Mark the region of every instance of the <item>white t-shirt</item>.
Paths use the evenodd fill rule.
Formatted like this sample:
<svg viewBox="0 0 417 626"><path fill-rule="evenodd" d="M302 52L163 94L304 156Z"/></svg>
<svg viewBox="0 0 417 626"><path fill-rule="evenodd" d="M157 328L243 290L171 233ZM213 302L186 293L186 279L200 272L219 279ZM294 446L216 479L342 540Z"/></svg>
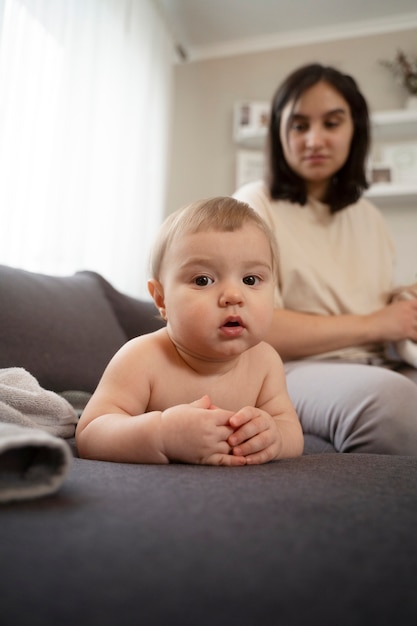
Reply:
<svg viewBox="0 0 417 626"><path fill-rule="evenodd" d="M394 257L394 245L383 218L378 209L365 199L361 199L356 203L332 215L328 206L312 198L304 206L284 200L271 201L265 184L261 180L245 185L235 192L234 197L249 204L265 219L275 233L278 246L278 283L276 297L276 307L301 312L324 315L353 314L368 314L384 306L393 287ZM381 352L381 346L350 348L320 355L320 359L332 356L357 360L363 360Z"/></svg>

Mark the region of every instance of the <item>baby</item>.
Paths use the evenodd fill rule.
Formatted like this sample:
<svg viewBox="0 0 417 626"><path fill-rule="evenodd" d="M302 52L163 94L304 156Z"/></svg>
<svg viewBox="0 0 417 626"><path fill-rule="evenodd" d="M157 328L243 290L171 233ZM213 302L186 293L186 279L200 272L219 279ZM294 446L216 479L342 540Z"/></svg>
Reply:
<svg viewBox="0 0 417 626"><path fill-rule="evenodd" d="M126 343L111 360L80 419L76 434L78 453L83 458L132 463L163 463L176 462L236 466L261 463L301 455L303 450L303 437L299 420L288 395L282 362L276 351L263 340L272 325L276 271L275 241L267 225L249 206L230 197L218 197L193 203L169 216L162 226L153 250L149 291L166 325L158 331L135 338Z"/></svg>

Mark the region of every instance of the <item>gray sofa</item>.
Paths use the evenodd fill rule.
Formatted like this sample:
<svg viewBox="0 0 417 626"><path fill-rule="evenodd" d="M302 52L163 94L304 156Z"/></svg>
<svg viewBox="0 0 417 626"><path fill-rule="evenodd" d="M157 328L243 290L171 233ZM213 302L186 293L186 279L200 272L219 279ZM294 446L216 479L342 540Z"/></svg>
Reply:
<svg viewBox="0 0 417 626"><path fill-rule="evenodd" d="M0 594L1 622L7 626L89 625L162 626L172 623L188 626L295 626L322 624L332 626L416 626L417 611L417 458L379 455L337 454L327 442L306 435L305 454L300 458L256 467L222 468L175 464L166 466L116 464L78 459L73 438L69 442L74 456L61 488L48 496L0 504ZM36 377L42 387L64 396L80 412L112 354L129 338L160 327L153 304L123 295L95 272L81 272L69 277L46 276L0 265L0 368L22 367ZM0 482L5 475L0 456Z"/></svg>

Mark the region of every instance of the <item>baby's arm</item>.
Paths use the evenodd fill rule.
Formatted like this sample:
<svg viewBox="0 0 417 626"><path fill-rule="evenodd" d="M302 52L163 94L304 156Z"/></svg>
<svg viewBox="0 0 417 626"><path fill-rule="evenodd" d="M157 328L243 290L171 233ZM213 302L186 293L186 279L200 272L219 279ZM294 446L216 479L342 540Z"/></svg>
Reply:
<svg viewBox="0 0 417 626"><path fill-rule="evenodd" d="M281 359L275 351L268 346L267 354L263 356L267 372L259 397L259 405L255 407L248 406L244 407L232 416L229 421L234 430L227 440L233 447L233 454L246 457L246 464L258 464L279 459L296 457L302 454L304 445L302 429L298 417L287 392L285 374Z"/></svg>
<svg viewBox="0 0 417 626"><path fill-rule="evenodd" d="M92 419L88 424L77 431L77 444L80 457L118 462L139 463L157 463L164 464L174 461L198 464L227 465L245 465L245 459L238 455L230 455L231 447L226 440L233 430L227 423L232 412L219 409L210 409L211 402L207 395L197 401L189 404L175 406L163 411L154 411L133 416L116 412L103 414Z"/></svg>
<svg viewBox="0 0 417 626"><path fill-rule="evenodd" d="M231 455L232 449L227 440L233 430L228 422L233 412L212 406L210 398L206 395L200 399L187 405L174 406L162 412L162 436L164 453L169 460L200 464L237 466L246 464L245 458L237 453Z"/></svg>
<svg viewBox="0 0 417 626"><path fill-rule="evenodd" d="M206 396L195 402L172 407L163 411L146 411L149 402L151 383L149 377L150 363L147 358L147 351L152 344L152 339L149 335L146 340L136 339L124 346L110 362L95 392L86 407L77 426L76 439L78 452L81 457L91 459L135 463L166 463L173 461L207 464L240 465L245 464L245 458L230 454L231 447L226 441L232 430L228 422L232 412L212 408L210 399Z"/></svg>

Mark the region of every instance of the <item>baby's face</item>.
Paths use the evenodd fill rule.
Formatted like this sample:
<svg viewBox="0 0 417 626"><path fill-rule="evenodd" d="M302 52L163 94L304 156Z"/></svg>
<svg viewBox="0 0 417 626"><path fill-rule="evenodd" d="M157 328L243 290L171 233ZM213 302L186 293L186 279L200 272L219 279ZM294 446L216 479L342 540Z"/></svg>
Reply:
<svg viewBox="0 0 417 626"><path fill-rule="evenodd" d="M274 289L274 278L271 248L267 236L255 225L247 224L240 229L232 232L209 231L183 235L173 242L164 259L161 276L168 332L176 346L187 354L213 361L230 359L264 339L272 324Z"/></svg>

